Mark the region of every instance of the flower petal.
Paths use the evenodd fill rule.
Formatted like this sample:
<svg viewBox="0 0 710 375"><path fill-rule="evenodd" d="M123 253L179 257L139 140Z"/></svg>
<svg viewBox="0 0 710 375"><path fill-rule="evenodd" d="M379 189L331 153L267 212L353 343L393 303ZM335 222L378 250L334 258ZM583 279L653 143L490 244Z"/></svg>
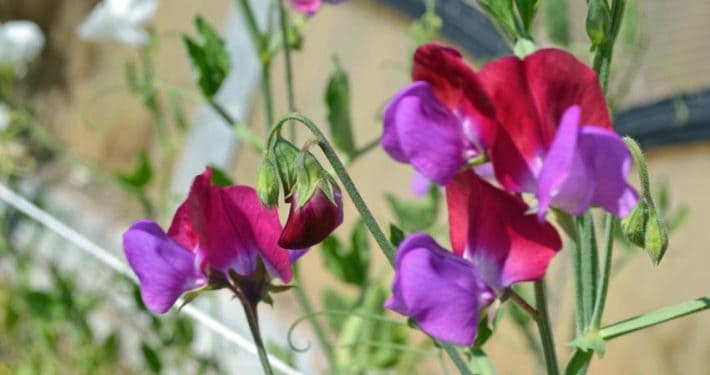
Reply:
<svg viewBox="0 0 710 375"><path fill-rule="evenodd" d="M133 224L123 235L123 243L125 254L129 264L137 275L140 282L142 299L148 308L157 313L164 313L172 306L183 292L202 286L207 280L197 272L195 262L195 254L189 250L182 247L166 235L156 223L146 220L142 220Z"/></svg>
<svg viewBox="0 0 710 375"><path fill-rule="evenodd" d="M449 181L464 162L464 148L465 140L460 123L434 96L428 83L424 82L414 82L403 89L392 99L385 110L384 117L384 130L382 140L382 146L391 157L400 162L412 164L417 171L428 178L442 185Z"/></svg>
<svg viewBox="0 0 710 375"><path fill-rule="evenodd" d="M168 235L179 244L187 249L195 251L198 244L198 239L190 221L189 212L189 205L187 200L181 204L176 211L171 224L168 230Z"/></svg>
<svg viewBox="0 0 710 375"><path fill-rule="evenodd" d="M475 264L485 282L494 290L498 291L516 282L537 280L543 277L551 258L561 249L561 240L556 230L549 224L539 222L534 215L527 215L528 207L520 198L498 189L483 180L471 171L463 171L446 188L451 237L454 250Z"/></svg>
<svg viewBox="0 0 710 375"><path fill-rule="evenodd" d="M292 0L292 7L297 11L304 14L311 15L315 14L321 6L322 0Z"/></svg>
<svg viewBox="0 0 710 375"><path fill-rule="evenodd" d="M622 138L613 131L595 127L583 127L581 133L579 141L582 152L590 163L594 166L594 178L596 186L592 203L619 217L624 217L629 215L638 202L638 195L634 188L627 183L632 164L632 158L628 149Z"/></svg>
<svg viewBox="0 0 710 375"><path fill-rule="evenodd" d="M281 234L278 242L279 246L289 249L301 249L316 245L321 242L339 226L343 221L343 208L342 195L338 187L334 184L333 195L336 202L332 202L319 186L313 195L302 207L298 207L298 199L295 195L291 202L291 209L285 226Z"/></svg>
<svg viewBox="0 0 710 375"><path fill-rule="evenodd" d="M596 73L588 66L564 50L550 48L540 50L526 57L524 61L527 81L542 123L543 137L550 142L554 136L556 127L565 111L573 105L579 105L581 109L581 123L585 126L593 126L612 129L612 125L605 98L600 87Z"/></svg>
<svg viewBox="0 0 710 375"><path fill-rule="evenodd" d="M507 190L516 192L533 191L534 187L534 178L537 174L541 165L541 159L544 154L546 142L540 129L541 126L534 100L528 87L527 78L523 61L515 57L506 57L494 61L488 64L481 69L479 76L491 99L496 105L498 119L501 127L498 131L495 143L492 147L491 156L497 179Z"/></svg>
<svg viewBox="0 0 710 375"><path fill-rule="evenodd" d="M281 229L277 211L262 206L254 189L244 186L234 186L225 188L211 185L211 171L209 168L195 178L188 199L190 220L199 240L199 255L202 269L209 267L215 270L226 272L231 269L243 276L251 275L256 269L257 255L261 257L270 273L281 278L285 282L290 282L291 276L289 254L286 250L278 246L277 242Z"/></svg>
<svg viewBox="0 0 710 375"><path fill-rule="evenodd" d="M485 152L492 143L496 133L497 124L492 104L477 76L458 51L452 48L433 43L420 46L415 53L412 71L412 77L414 81L425 81L429 83L435 96L451 111L461 117L467 139L478 148L478 152Z"/></svg>
<svg viewBox="0 0 710 375"><path fill-rule="evenodd" d="M580 215L588 209L593 199L597 181L593 173L594 167L586 157L579 143L580 130L580 118L581 110L579 106L571 106L563 116L557 134L546 156L538 181L536 196L538 200L538 218L542 221L548 208L551 205L575 216Z"/></svg>
<svg viewBox="0 0 710 375"><path fill-rule="evenodd" d="M457 345L471 345L475 337L479 319L479 309L492 301L492 294L482 281L473 265L441 247L428 235L420 233L410 235L400 246L397 255L395 280L393 286L393 296L387 301L385 306L401 314L411 316L424 331L440 340Z"/></svg>

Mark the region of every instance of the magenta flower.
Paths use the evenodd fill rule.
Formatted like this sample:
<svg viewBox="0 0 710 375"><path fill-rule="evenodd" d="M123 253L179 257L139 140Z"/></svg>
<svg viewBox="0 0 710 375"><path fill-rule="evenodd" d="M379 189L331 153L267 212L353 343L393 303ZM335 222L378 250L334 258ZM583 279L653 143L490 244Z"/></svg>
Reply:
<svg viewBox="0 0 710 375"><path fill-rule="evenodd" d="M399 313L412 317L424 331L440 340L459 345L471 345L476 335L480 310L494 301L507 288L517 282L538 280L544 277L548 264L561 247L561 241L554 227L527 214L529 207L519 198L494 187L470 171L459 173L446 187L453 254L439 245L428 234L418 233L408 236L398 249L392 297L386 302L386 307Z"/></svg>
<svg viewBox="0 0 710 375"><path fill-rule="evenodd" d="M277 210L263 207L253 189L246 186L219 187L211 185L211 170L208 168L194 180L189 195L176 212L167 234L154 222L147 220L138 220L123 235L124 250L128 262L139 278L143 302L148 308L157 313L165 313L184 292L202 287L215 282L215 287L230 279L230 270L243 277L252 276L262 263L269 277L277 277L287 283L291 278L291 255L299 255L302 251L290 252L278 246L277 242L281 229Z"/></svg>
<svg viewBox="0 0 710 375"><path fill-rule="evenodd" d="M442 186L449 182L463 165L469 160L485 153L493 142L497 125L495 121L493 109L479 81L472 69L467 65L458 51L435 44L426 44L415 51L412 75L414 82L403 89L388 103L384 113L384 130L382 140L382 146L391 157L398 161L411 164L419 173Z"/></svg>
<svg viewBox="0 0 710 375"><path fill-rule="evenodd" d="M495 104L500 125L490 156L498 181L509 191L535 193L539 201L539 216L544 216L546 210L552 206L574 215L579 215L593 205L600 206L612 214L623 217L629 214L638 201L637 192L626 182L631 166L631 156L622 139L613 129L605 100L594 71L567 52L555 49L542 49L522 59L508 57L496 60L483 67L479 73L479 77L489 97Z"/></svg>
<svg viewBox="0 0 710 375"><path fill-rule="evenodd" d="M301 249L316 245L321 242L343 222L343 208L342 195L340 190L336 184L331 184L333 191L333 201L318 185L312 196L304 205L299 207L297 194L291 197L291 206L288 219L279 239L278 244L282 247L288 249Z"/></svg>
<svg viewBox="0 0 710 375"><path fill-rule="evenodd" d="M304 14L311 15L315 14L320 8L323 2L334 4L338 4L349 0L292 0L292 7L297 11Z"/></svg>
<svg viewBox="0 0 710 375"><path fill-rule="evenodd" d="M497 181L508 191L533 193L540 200L538 212L541 219L551 206L572 214L579 215L595 204L620 217L628 215L638 201L637 193L627 182L632 160L623 140L613 129L605 101L594 72L567 52L554 49L540 50L522 60L515 57L501 58L486 65L476 74L465 63L458 52L450 48L429 43L419 48L414 56L413 83L401 90L389 103L384 114L383 148L394 160L411 164L421 174L441 185L445 185L468 161L480 155L485 155L491 160Z"/></svg>

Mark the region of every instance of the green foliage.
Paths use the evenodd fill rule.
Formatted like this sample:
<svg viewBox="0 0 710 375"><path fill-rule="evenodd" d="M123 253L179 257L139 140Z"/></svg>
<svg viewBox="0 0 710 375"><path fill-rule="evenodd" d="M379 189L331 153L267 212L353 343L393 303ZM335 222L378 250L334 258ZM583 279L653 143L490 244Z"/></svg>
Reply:
<svg viewBox="0 0 710 375"><path fill-rule="evenodd" d="M518 24L513 7L513 0L478 0L478 4L488 13L490 17L505 29L509 34L514 36L518 34Z"/></svg>
<svg viewBox="0 0 710 375"><path fill-rule="evenodd" d="M589 38L593 45L598 45L605 41L609 37L611 20L610 10L605 0L590 0L588 3L588 9L586 21L586 31Z"/></svg>
<svg viewBox="0 0 710 375"><path fill-rule="evenodd" d="M183 41L185 45L192 64L196 71L200 89L205 97L211 98L217 93L230 70L230 60L224 40L218 34L201 16L195 18L195 23L198 33L197 39L193 39L184 34Z"/></svg>
<svg viewBox="0 0 710 375"><path fill-rule="evenodd" d="M278 205L279 191L279 185L280 183L277 168L270 158L264 157L257 172L256 190L262 205L270 208Z"/></svg>
<svg viewBox="0 0 710 375"><path fill-rule="evenodd" d="M327 117L331 138L335 147L344 153L349 157L353 157L357 151L353 136L350 103L350 87L347 73L343 70L337 57L333 59L334 63L334 70L331 74L329 79L324 98L327 110Z"/></svg>
<svg viewBox="0 0 710 375"><path fill-rule="evenodd" d="M410 28L410 34L416 45L417 46L427 43L434 39L441 29L443 25L442 19L433 11L427 11L419 18L413 22Z"/></svg>
<svg viewBox="0 0 710 375"><path fill-rule="evenodd" d="M227 172L220 168L214 165L210 165L210 169L212 170L211 183L216 186L222 186L222 187L234 185L234 182Z"/></svg>
<svg viewBox="0 0 710 375"><path fill-rule="evenodd" d="M390 223L390 235L389 239L393 246L398 247L401 243L404 240L405 236L404 232L398 227L395 225Z"/></svg>
<svg viewBox="0 0 710 375"><path fill-rule="evenodd" d="M527 34L530 33L533 21L539 5L539 0L515 0L516 6L524 29Z"/></svg>
<svg viewBox="0 0 710 375"><path fill-rule="evenodd" d="M548 36L553 42L563 47L569 46L570 42L569 11L567 3L567 0L547 0L542 2L545 29Z"/></svg>
<svg viewBox="0 0 710 375"><path fill-rule="evenodd" d="M133 169L127 172L118 172L116 175L119 182L126 188L130 190L140 191L147 187L151 181L153 176L153 169L152 167L146 151L142 151L139 155L137 162Z"/></svg>
<svg viewBox="0 0 710 375"><path fill-rule="evenodd" d="M428 193L424 199L420 201L405 201L391 194L387 194L386 198L397 220L398 226L408 232L422 231L430 228L435 224L439 210L440 191L437 186L432 185Z"/></svg>
<svg viewBox="0 0 710 375"><path fill-rule="evenodd" d="M368 241L368 233L366 228L362 221L358 221L352 230L350 242L350 246L346 248L336 237L331 235L323 241L321 254L322 254L325 267L337 278L342 282L360 286L364 285L367 280L370 261L370 251Z"/></svg>

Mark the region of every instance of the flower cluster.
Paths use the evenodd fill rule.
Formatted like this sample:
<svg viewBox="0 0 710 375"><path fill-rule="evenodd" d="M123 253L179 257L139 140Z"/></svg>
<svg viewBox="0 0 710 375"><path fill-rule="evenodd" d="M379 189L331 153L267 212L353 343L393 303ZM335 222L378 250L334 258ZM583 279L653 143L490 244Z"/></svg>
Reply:
<svg viewBox="0 0 710 375"><path fill-rule="evenodd" d="M542 49L524 58L507 57L492 61L476 73L467 65L458 51L438 44L427 44L415 51L412 75L414 82L395 95L385 110L382 146L391 157L400 162L411 164L418 173L446 189L453 254L445 250L426 234L411 234L398 248L393 295L386 307L412 318L428 333L444 341L468 345L475 339L479 310L499 297L512 283L542 279L551 259L562 246L555 228L545 221L546 213L553 208L571 215L580 215L593 206L598 206L617 216L627 216L638 202L637 192L626 182L633 160L623 140L613 129L606 103L595 73L567 52L555 49ZM494 172L488 181L476 175L472 167L488 161ZM535 215L521 197L521 193L530 193L536 198Z"/></svg>
<svg viewBox="0 0 710 375"><path fill-rule="evenodd" d="M292 278L291 264L304 254L307 249L287 250L279 246L278 241L282 231L277 210L262 206L254 189L246 186L219 187L211 185L211 170L207 169L204 173L196 177L187 198L178 208L166 234L154 221L138 220L126 231L123 237L126 258L139 278L143 301L150 310L159 313L165 313L183 293L203 288L213 289L227 287L233 290L246 303L255 303L264 298L272 278L279 278L287 284Z"/></svg>

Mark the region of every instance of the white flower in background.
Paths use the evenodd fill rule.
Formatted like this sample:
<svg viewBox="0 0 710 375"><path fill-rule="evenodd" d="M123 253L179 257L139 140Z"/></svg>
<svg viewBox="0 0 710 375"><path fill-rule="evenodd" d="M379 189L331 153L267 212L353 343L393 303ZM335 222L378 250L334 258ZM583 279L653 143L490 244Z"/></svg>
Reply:
<svg viewBox="0 0 710 375"><path fill-rule="evenodd" d="M104 0L95 6L91 13L78 28L79 37L85 40L96 41L115 40L133 46L143 46L149 41L149 33L142 27L152 19L158 6L158 0Z"/></svg>
<svg viewBox="0 0 710 375"><path fill-rule="evenodd" d="M0 131L4 130L11 122L11 109L4 103L0 102Z"/></svg>
<svg viewBox="0 0 710 375"><path fill-rule="evenodd" d="M21 76L25 74L28 64L39 55L45 43L45 38L39 27L34 23L30 21L10 21L0 25L0 65L4 66L8 65L12 67L16 75Z"/></svg>

